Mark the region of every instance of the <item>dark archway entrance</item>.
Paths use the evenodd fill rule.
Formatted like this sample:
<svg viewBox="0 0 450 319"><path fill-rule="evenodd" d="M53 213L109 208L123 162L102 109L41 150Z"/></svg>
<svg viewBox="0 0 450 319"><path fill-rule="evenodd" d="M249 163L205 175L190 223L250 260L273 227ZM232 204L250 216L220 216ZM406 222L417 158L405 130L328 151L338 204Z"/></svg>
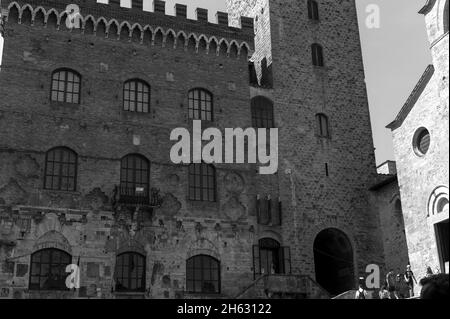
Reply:
<svg viewBox="0 0 450 319"><path fill-rule="evenodd" d="M324 230L318 234L314 242L314 256L316 279L317 282L332 295L336 295L355 288L354 266L353 257L353 250L349 239L343 232L337 229L330 228Z"/></svg>

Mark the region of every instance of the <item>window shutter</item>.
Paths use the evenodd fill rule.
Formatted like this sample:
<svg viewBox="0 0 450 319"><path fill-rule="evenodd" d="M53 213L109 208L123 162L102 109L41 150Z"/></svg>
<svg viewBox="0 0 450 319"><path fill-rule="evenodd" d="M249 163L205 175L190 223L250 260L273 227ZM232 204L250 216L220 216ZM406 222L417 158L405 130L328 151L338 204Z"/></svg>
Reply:
<svg viewBox="0 0 450 319"><path fill-rule="evenodd" d="M283 221L282 204L281 199L279 199L279 204L278 202L279 210L279 223L281 227Z"/></svg>
<svg viewBox="0 0 450 319"><path fill-rule="evenodd" d="M261 221L260 218L260 213L261 215L260 208L260 199L259 195L256 195L256 212L257 218L257 222L259 225Z"/></svg>
<svg viewBox="0 0 450 319"><path fill-rule="evenodd" d="M271 212L271 222L273 226L281 226L281 213L280 208L279 197L276 201L275 199L274 201L271 207L272 207Z"/></svg>
<svg viewBox="0 0 450 319"><path fill-rule="evenodd" d="M263 225L268 225L270 222L269 207L269 203L267 199L263 198L260 198L258 195L258 205L257 203L258 209L258 224Z"/></svg>
<svg viewBox="0 0 450 319"><path fill-rule="evenodd" d="M254 245L253 248L253 262L254 276L254 280L256 280L256 277L261 275L261 269L260 254L259 245Z"/></svg>
<svg viewBox="0 0 450 319"><path fill-rule="evenodd" d="M283 259L281 263L280 264L282 265L283 269L282 268L284 274L291 274L291 256L290 247L281 247L281 254Z"/></svg>

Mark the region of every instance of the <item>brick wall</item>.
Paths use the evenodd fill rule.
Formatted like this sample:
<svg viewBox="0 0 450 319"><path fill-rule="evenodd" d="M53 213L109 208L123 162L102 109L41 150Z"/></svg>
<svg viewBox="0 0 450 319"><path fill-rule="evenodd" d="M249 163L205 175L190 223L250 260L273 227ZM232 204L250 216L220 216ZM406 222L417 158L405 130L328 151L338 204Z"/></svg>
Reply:
<svg viewBox="0 0 450 319"><path fill-rule="evenodd" d="M255 218L254 203L256 192L252 181L256 171L253 166L217 165L218 202L214 203L196 203L188 200L187 166L174 166L170 160L170 131L176 127L191 128L188 118L188 90L198 87L208 89L214 96L215 122L211 124L221 129L228 127L246 127L251 125L248 76L248 54L244 42L253 47L252 28L248 31L239 29L122 8L99 5L89 0L80 12L122 21L148 23L152 30L162 27L165 43L158 42L157 32L152 43L141 37L130 37L120 29L117 34L92 34L66 31L62 20L58 29L53 25L40 26L37 19L32 27L21 9L22 23L18 24L10 14L6 29L3 64L0 80L0 198L3 237L13 242L12 250L8 244L1 244L1 261L7 258L17 264L29 264L30 256L36 249L36 243L44 239L48 231L56 231L67 239L75 263L81 254L81 297L111 297L116 252L126 249L142 251L146 256L146 298L182 298L185 292L186 258L201 253L208 253L221 261L222 293L225 297L234 295L253 280L252 244L256 241L254 231ZM160 189L165 202L161 208L144 213L144 222L138 225L132 211L124 207L114 209L111 203L114 188L120 181L120 158L131 153L143 154L151 163L150 185ZM45 151L57 146L68 146L78 154L78 180L76 192L54 192L43 189ZM80 106L49 102L52 71L61 67L72 68L82 75ZM130 113L122 110L123 82L133 78L143 79L151 85L151 108L149 113ZM17 269L11 273L0 273L0 286L16 297L37 297L46 295L27 292L29 271L17 275ZM192 41L169 43L169 30L193 36ZM21 241L19 224L25 215L32 219L30 227ZM46 11L53 7L59 10L65 6L62 2L48 1L43 4ZM208 39L208 46L200 40L201 35ZM232 46L231 41L236 41L236 51ZM141 143L132 142L138 136Z"/></svg>
<svg viewBox="0 0 450 319"><path fill-rule="evenodd" d="M269 0L271 36L263 39L271 49L274 89L268 92L274 100L275 121L280 130L279 169L278 176L284 210L284 220L281 236L284 243L290 243L293 247L293 272L315 276L313 244L318 232L328 228L338 228L346 233L354 247L355 270L355 286L357 275L364 275L365 265L373 263L384 266L383 247L378 211L370 202L369 188L376 179L374 152L357 20L357 15L354 1L319 1L320 22L308 20L306 1L281 1ZM325 113L330 119L331 140L316 136L316 113ZM324 47L325 68L312 67L310 45L316 42ZM249 5L261 9L259 1L237 1L229 1L229 7L242 12L249 12ZM329 166L329 176L326 176L325 164Z"/></svg>

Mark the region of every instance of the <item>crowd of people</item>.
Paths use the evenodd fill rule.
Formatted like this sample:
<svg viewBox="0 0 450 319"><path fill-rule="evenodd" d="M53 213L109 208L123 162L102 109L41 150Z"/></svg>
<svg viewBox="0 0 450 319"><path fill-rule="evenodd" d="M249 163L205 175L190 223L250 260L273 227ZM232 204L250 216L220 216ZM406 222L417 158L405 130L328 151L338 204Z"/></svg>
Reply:
<svg viewBox="0 0 450 319"><path fill-rule="evenodd" d="M414 288L418 283L410 265L407 265L405 273L396 273L391 269L386 275L384 283L379 291L378 299L401 299L416 298ZM419 282L419 283L422 288L419 294L420 299L430 299L449 298L449 275L447 274L433 273L431 267L427 267L426 274ZM361 282L355 296L355 299L366 299L369 297Z"/></svg>

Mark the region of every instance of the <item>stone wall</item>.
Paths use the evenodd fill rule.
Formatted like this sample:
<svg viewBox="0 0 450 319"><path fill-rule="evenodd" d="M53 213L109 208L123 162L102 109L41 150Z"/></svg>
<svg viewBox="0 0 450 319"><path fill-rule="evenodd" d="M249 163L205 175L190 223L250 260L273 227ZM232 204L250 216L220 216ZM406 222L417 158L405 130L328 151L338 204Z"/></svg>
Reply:
<svg viewBox="0 0 450 319"><path fill-rule="evenodd" d="M358 275L364 276L365 265L373 263L383 265L383 248L378 211L370 202L369 188L376 179L376 170L360 43L356 9L354 1L319 1L320 22L308 20L306 1L282 0L270 0L269 4L271 37L263 39L272 49L272 62L274 90L270 92L273 98L276 125L279 129L280 148L279 153L280 166L278 175L284 214L282 232L283 241L292 244L293 272L315 277L313 244L318 232L328 228L337 228L345 232L350 239L354 250L355 282ZM325 113L330 119L331 139L324 139L316 135L316 121L314 116L318 113ZM316 42L324 47L325 67L313 67L311 59L311 45ZM260 2L228 1L230 7L247 13L251 4L255 10L263 8Z"/></svg>
<svg viewBox="0 0 450 319"><path fill-rule="evenodd" d="M449 37L448 32L444 32L444 7L445 1L430 1L421 13L425 14L425 20L429 37L434 66L430 66L425 73L430 75L421 80L397 118L389 127L392 129L400 189L402 200L410 262L418 278L422 277L425 273L427 265L434 271L444 271L440 265L434 225L438 222L448 220L448 203L445 211L437 211L437 205L440 200L448 200L449 162L449 147L448 142L449 136L448 71L449 73L448 55ZM424 128L430 132L430 148L425 154L416 151L415 138L418 132Z"/></svg>
<svg viewBox="0 0 450 319"><path fill-rule="evenodd" d="M118 28L118 34L91 34L66 30L63 19L58 25L39 25L39 13L33 9L34 24L27 20L26 7L20 7L20 22L11 14L6 25L3 65L0 75L0 177L1 228L2 232L0 286L5 295L16 298L55 296L54 293L28 291L30 255L37 250L36 243L53 231L61 240L45 240L48 247L56 247L62 239L76 264L80 258L81 272L81 287L79 297L115 297L113 276L117 252L126 250L142 252L146 257L146 298L181 298L185 295L186 259L197 254L206 253L220 260L221 268L222 296L233 296L253 281L252 245L257 242L255 207L256 191L252 181L257 170L252 166L217 165L217 185L218 201L214 203L199 203L188 200L188 167L170 163L170 131L177 127L192 127L188 117L188 90L198 87L207 88L214 96L215 126L221 129L228 127L247 127L251 125L248 76L248 54L253 46L252 32L223 26L141 12L131 9L98 5L89 0L81 10L110 19L115 16L119 22L149 21L155 36L148 41L144 34L137 38ZM136 213L133 209L112 205L114 187L120 183L120 158L131 153L138 153L148 158L151 164L150 185L160 190L163 201L161 208ZM45 153L55 146L66 146L78 153L77 192L57 192L43 189ZM49 102L52 70L67 66L82 74L81 103L77 105ZM130 113L122 110L123 82L133 78L143 79L151 85L151 107L149 113ZM49 16L50 4L61 10L65 3L51 1L44 3L45 17ZM182 33L169 46L171 30ZM29 226L22 235L22 219L29 220ZM71 292L57 297L74 297ZM159 34L156 23L163 23ZM2 6L9 7L4 0Z"/></svg>

